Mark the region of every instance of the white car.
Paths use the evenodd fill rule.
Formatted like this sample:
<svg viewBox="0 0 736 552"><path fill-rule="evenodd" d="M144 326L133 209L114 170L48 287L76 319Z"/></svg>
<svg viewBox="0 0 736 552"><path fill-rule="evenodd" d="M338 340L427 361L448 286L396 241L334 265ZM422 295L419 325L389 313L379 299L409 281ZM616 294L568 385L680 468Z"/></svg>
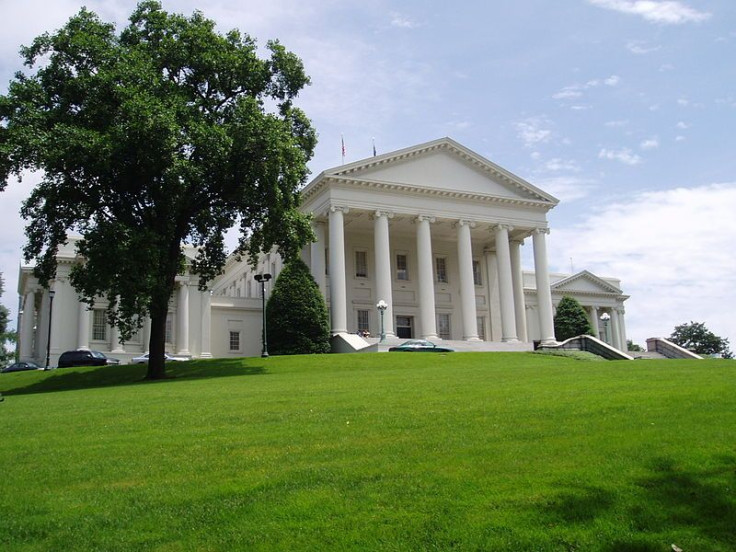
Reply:
<svg viewBox="0 0 736 552"><path fill-rule="evenodd" d="M140 356L132 358L130 362L132 364L148 364L149 360L149 353L146 353ZM166 362L173 361L189 361L190 359L189 357L172 355L168 353L164 354Z"/></svg>

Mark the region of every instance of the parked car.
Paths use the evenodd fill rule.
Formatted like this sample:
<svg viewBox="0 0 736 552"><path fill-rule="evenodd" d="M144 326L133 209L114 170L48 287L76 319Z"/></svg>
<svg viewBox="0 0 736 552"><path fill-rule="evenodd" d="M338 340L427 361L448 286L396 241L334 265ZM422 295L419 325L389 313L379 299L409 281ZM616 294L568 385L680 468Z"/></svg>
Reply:
<svg viewBox="0 0 736 552"><path fill-rule="evenodd" d="M146 353L140 356L132 358L130 362L132 364L148 364L149 360L149 353ZM173 361L189 361L190 357L172 355L167 352L164 354L166 362Z"/></svg>
<svg viewBox="0 0 736 552"><path fill-rule="evenodd" d="M401 345L389 348L389 352L428 352L445 353L454 352L453 348L439 346L429 341L421 339L414 339L405 342Z"/></svg>
<svg viewBox="0 0 736 552"><path fill-rule="evenodd" d="M116 365L120 363L120 359L109 358L99 351L84 350L65 351L59 358L58 367L61 368L75 366L93 366Z"/></svg>
<svg viewBox="0 0 736 552"><path fill-rule="evenodd" d="M28 361L22 362L17 362L6 367L1 370L2 373L11 372L25 371L30 370L43 370L43 367L38 365L34 362Z"/></svg>

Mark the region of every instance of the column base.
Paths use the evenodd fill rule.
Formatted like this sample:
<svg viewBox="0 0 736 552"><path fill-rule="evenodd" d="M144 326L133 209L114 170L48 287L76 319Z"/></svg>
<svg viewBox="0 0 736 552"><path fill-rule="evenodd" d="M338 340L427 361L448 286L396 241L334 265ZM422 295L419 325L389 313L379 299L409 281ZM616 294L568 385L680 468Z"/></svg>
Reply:
<svg viewBox="0 0 736 552"><path fill-rule="evenodd" d="M421 335L421 339L430 340L428 341L442 340L436 335L423 335L422 337Z"/></svg>
<svg viewBox="0 0 736 552"><path fill-rule="evenodd" d="M511 337L509 338L502 338L502 342L507 343L518 343L521 341L516 337Z"/></svg>
<svg viewBox="0 0 736 552"><path fill-rule="evenodd" d="M211 353L207 352L200 354L199 358L206 359L213 358L213 356Z"/></svg>
<svg viewBox="0 0 736 552"><path fill-rule="evenodd" d="M183 350L181 350L177 351L176 355L181 356L189 356L190 354L190 353L187 348Z"/></svg>
<svg viewBox="0 0 736 552"><path fill-rule="evenodd" d="M119 347L112 350L111 349L111 354L120 354L125 353L125 350ZM87 349L89 349L88 347Z"/></svg>
<svg viewBox="0 0 736 552"><path fill-rule="evenodd" d="M477 336L471 336L469 337L464 337L463 339L468 342L479 342L484 341Z"/></svg>

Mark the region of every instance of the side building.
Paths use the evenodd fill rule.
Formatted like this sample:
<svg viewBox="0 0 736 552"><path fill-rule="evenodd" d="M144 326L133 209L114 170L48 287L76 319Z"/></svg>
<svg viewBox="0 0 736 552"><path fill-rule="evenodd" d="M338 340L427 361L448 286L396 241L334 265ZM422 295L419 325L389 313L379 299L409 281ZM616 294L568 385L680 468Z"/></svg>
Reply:
<svg viewBox="0 0 736 552"><path fill-rule="evenodd" d="M554 342L553 310L563 295L572 295L584 305L599 336L619 349L625 349L624 295L619 281L583 271L576 274L549 274L545 241L549 228L546 215L559 200L447 137L324 171L302 190L302 210L312 214L316 241L302 253L328 303L332 333L380 333L378 301L385 301L384 330L388 337L516 343ZM167 348L173 353L204 357L250 356L260 354L261 316L261 286L253 277L266 272L277 278L284 262L276 252L263 253L256 269L230 258L224 273L204 292L198 291L196 275L179 276L167 327ZM87 347L127 360L147 350L147 325L128 343L120 343L118 333L104 324L104 302L90 310L80 304L66 277L70 263L77 262L72 240L59 254L60 272L48 290L40 289L29 267L22 267L18 286L22 299L20 350L22 358L44 360L49 331L52 363L64 350ZM531 245L534 271L522 271L523 245ZM50 320L51 290L55 296Z"/></svg>

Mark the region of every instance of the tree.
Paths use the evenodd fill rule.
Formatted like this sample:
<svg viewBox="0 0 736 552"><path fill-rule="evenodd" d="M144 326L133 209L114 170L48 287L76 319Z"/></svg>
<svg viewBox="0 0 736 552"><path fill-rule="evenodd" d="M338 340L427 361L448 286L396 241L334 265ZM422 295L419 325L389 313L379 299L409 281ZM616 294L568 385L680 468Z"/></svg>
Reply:
<svg viewBox="0 0 736 552"><path fill-rule="evenodd" d="M627 350L633 352L641 352L645 350L639 345L634 343L633 340L627 339Z"/></svg>
<svg viewBox="0 0 736 552"><path fill-rule="evenodd" d="M554 320L555 337L559 341L563 341L569 338L585 334L589 335L593 335L593 331L585 311L581 304L574 298L567 296L563 296L557 308Z"/></svg>
<svg viewBox="0 0 736 552"><path fill-rule="evenodd" d="M288 259L313 237L307 216L298 213L299 188L305 183L317 136L303 112L293 106L293 100L309 81L301 61L276 41L269 41L270 59L259 59L254 40L234 29L223 36L214 30L215 24L197 11L190 17L165 12L156 0L140 2L121 33L84 8L59 31L39 37L20 51L33 74L17 73L6 96L0 96L0 180L3 189L11 173L20 178L24 169L43 170L43 179L23 205L22 214L28 221L24 258L37 258L37 275L44 286L55 276L57 250L71 230L83 236L76 248L85 262L74 267L69 280L89 305L100 296L107 298L109 322L118 326L126 340L140 327L143 315L151 316L149 379L164 378L164 344L167 309L177 276L184 268L183 244L192 244L199 251L191 268L199 277L200 288L222 271L226 258L223 233L238 223L241 233L234 253L254 261L259 251L276 247Z"/></svg>
<svg viewBox="0 0 736 552"><path fill-rule="evenodd" d="M275 283L267 305L267 330L269 350L274 354L309 354L330 352L330 333L327 308L321 292L305 263L298 257L288 262L280 273Z"/></svg>
<svg viewBox="0 0 736 552"><path fill-rule="evenodd" d="M732 358L733 356L729 348L729 340L716 335L707 328L704 323L696 322L691 321L689 324L685 323L675 327L673 332L669 338L670 341L684 348L701 355L721 355L725 358Z"/></svg>
<svg viewBox="0 0 736 552"><path fill-rule="evenodd" d="M9 331L9 310L4 305L0 304L0 365L4 365L11 359L12 355L6 348L6 344L8 341L15 342L15 332ZM2 297L4 290L4 281L2 277L2 273L0 273L0 297Z"/></svg>

